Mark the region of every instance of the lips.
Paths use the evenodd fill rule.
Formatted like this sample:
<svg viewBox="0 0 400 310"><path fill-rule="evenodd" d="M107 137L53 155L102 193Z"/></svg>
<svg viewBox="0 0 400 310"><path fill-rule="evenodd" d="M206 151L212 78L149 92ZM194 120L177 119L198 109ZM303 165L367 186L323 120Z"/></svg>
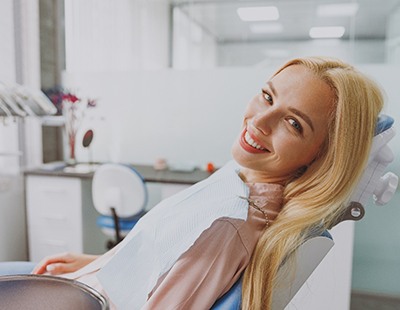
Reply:
<svg viewBox="0 0 400 310"><path fill-rule="evenodd" d="M245 149L248 152L257 154L262 153L271 152L263 146L257 141L255 141L255 138L251 136L249 132L245 129L242 133L240 140L240 144L244 150Z"/></svg>

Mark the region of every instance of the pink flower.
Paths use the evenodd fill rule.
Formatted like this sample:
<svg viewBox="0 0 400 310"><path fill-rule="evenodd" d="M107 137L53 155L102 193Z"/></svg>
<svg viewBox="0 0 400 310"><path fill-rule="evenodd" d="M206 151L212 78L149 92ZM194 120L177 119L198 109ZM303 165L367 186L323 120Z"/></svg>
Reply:
<svg viewBox="0 0 400 310"><path fill-rule="evenodd" d="M69 102L74 103L80 100L77 96L69 93L68 94L64 94L62 97L62 100L71 101Z"/></svg>

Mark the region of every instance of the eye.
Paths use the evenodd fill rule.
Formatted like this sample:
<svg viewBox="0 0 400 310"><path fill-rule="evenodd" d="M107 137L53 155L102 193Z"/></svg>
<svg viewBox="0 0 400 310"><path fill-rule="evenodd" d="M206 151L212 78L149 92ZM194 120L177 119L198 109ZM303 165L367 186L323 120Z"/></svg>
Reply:
<svg viewBox="0 0 400 310"><path fill-rule="evenodd" d="M303 131L303 129L299 122L294 119L292 119L292 118L288 120L289 124L297 131L300 133L304 132Z"/></svg>
<svg viewBox="0 0 400 310"><path fill-rule="evenodd" d="M270 103L271 105L273 102L272 96L268 93L268 92L263 89L261 90L263 95L264 99Z"/></svg>

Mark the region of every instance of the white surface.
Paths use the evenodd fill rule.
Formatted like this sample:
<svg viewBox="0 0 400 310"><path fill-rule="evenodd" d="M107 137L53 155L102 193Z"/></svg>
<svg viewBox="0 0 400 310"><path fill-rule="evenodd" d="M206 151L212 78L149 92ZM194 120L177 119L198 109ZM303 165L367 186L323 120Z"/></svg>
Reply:
<svg viewBox="0 0 400 310"><path fill-rule="evenodd" d="M100 254L106 252L105 244L106 238L100 231L96 224L96 219L99 214L94 209L91 199L91 181L68 177L37 176L29 175L26 179L26 203L28 227L29 253L29 259L32 261L39 261L45 256L67 251L81 253Z"/></svg>
<svg viewBox="0 0 400 310"><path fill-rule="evenodd" d="M393 153L388 145L389 141L395 136L395 129L392 127L374 137L371 149L371 153L368 162L368 164L364 172L356 189L352 195L350 201L360 202L364 207L372 199L373 195L378 205L383 205L390 201L397 187L397 182L396 175L393 174L394 182L393 186L391 186L393 182L381 182L381 178L384 174L384 172L387 167L394 159Z"/></svg>
<svg viewBox="0 0 400 310"><path fill-rule="evenodd" d="M169 6L167 1L142 1L120 0L117 5L112 1L102 1L101 5L97 0L70 0L65 2L65 28L66 50L66 70L77 72L117 70L121 71L141 69L154 69L168 67L168 44ZM96 97L96 93L91 95Z"/></svg>
<svg viewBox="0 0 400 310"><path fill-rule="evenodd" d="M334 245L334 241L331 239L323 236L319 236L308 240L303 244L301 246L297 253L295 262L289 262L282 267L279 271L278 289L274 293L272 305L272 309L277 310L285 308L310 276L315 269L321 262L329 251Z"/></svg>
<svg viewBox="0 0 400 310"><path fill-rule="evenodd" d="M29 260L38 262L48 255L69 251L81 253L83 250L82 223L81 186L80 180L75 178L60 178L36 176L28 176L26 180L27 206L27 211L29 247Z"/></svg>
<svg viewBox="0 0 400 310"><path fill-rule="evenodd" d="M97 211L102 214L108 216L112 216L111 208L115 208L118 217L130 217L141 212L145 207L148 195L146 186L141 176L134 170L126 166L114 164L106 164L99 167L96 171L93 178L93 184L92 188L93 192L93 199L94 205Z"/></svg>
<svg viewBox="0 0 400 310"><path fill-rule="evenodd" d="M2 0L0 3L0 64L0 81L5 82L15 82L16 78L15 61L15 49L14 26L14 21L13 6L14 0Z"/></svg>
<svg viewBox="0 0 400 310"><path fill-rule="evenodd" d="M351 283L352 263L354 222L344 222L335 227L331 232L335 244L321 263L315 270L310 277L284 310L301 310L305 309L310 310L346 310L350 309L350 299Z"/></svg>

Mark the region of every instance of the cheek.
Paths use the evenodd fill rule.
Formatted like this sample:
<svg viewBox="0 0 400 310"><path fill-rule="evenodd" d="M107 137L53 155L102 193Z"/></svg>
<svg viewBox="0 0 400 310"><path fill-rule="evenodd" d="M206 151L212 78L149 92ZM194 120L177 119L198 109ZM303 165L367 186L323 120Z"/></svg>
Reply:
<svg viewBox="0 0 400 310"><path fill-rule="evenodd" d="M315 158L319 150L319 146L315 144L304 143L304 141L294 141L285 137L277 137L275 147L275 151L280 153L280 156L282 159L285 158L288 164L293 167L297 168L302 166L307 165Z"/></svg>

